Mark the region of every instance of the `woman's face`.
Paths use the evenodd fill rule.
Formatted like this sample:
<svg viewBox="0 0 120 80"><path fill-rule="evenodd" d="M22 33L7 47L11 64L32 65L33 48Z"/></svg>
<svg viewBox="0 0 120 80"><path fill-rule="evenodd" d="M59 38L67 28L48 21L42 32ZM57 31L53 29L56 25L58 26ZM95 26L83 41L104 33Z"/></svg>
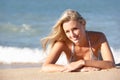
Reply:
<svg viewBox="0 0 120 80"><path fill-rule="evenodd" d="M72 20L64 23L63 24L63 29L65 33L69 40L70 39L73 43L77 44L81 44L84 39L85 35L85 25L84 25L77 21Z"/></svg>

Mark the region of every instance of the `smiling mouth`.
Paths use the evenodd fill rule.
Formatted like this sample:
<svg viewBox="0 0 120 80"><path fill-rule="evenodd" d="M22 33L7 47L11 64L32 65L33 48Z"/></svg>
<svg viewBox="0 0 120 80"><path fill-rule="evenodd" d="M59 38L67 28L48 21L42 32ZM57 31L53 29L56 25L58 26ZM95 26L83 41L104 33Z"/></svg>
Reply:
<svg viewBox="0 0 120 80"><path fill-rule="evenodd" d="M79 42L80 41L76 38L75 38L71 40L75 43Z"/></svg>

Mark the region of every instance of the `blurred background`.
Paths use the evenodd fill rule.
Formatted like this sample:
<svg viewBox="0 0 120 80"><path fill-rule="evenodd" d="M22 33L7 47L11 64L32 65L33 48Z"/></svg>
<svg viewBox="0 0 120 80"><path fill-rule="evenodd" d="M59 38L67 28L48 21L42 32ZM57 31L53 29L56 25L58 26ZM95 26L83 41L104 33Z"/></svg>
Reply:
<svg viewBox="0 0 120 80"><path fill-rule="evenodd" d="M119 32L120 30L120 17L119 19L120 13L120 4L119 6L120 1L118 0L69 0L71 1L66 0L60 1L62 0L0 0L0 63L10 64L13 63L42 63L44 60L45 56L43 53L40 42L40 39L44 37L50 32L51 28L56 22L64 10L68 9L72 9L76 10L85 18L87 22L86 26L87 30L99 31L104 32L107 37L108 40L114 56L115 60L116 63L120 63L120 36ZM64 59L65 58L61 59L64 60Z"/></svg>

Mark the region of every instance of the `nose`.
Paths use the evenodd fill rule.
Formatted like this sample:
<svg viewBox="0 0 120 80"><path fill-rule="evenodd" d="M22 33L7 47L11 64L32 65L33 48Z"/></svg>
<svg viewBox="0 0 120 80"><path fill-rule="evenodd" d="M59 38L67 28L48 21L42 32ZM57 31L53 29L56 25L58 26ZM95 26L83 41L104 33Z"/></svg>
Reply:
<svg viewBox="0 0 120 80"><path fill-rule="evenodd" d="M75 35L73 31L70 31L70 36L72 37L76 36Z"/></svg>

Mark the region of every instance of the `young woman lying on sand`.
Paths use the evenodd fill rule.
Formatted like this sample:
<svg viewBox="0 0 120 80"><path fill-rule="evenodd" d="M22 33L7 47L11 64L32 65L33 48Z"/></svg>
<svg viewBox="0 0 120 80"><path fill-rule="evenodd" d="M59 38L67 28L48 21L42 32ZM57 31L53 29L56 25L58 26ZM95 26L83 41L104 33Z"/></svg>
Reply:
<svg viewBox="0 0 120 80"><path fill-rule="evenodd" d="M54 26L52 30L52 33L48 36L43 39L42 40L42 45L45 51L48 44L51 45L51 48L48 56L42 67L42 70L45 71L56 71L65 72L82 71L97 71L97 70L113 68L115 66L113 56L111 51L107 40L105 35L102 32L88 31L85 29L86 23L85 19L76 11L69 9L67 10L66 10L58 21ZM65 65L61 65L55 64L58 59L60 56L63 51L66 55L67 61L68 59L69 64ZM100 55L101 52L101 54L102 60L99 59Z"/></svg>

